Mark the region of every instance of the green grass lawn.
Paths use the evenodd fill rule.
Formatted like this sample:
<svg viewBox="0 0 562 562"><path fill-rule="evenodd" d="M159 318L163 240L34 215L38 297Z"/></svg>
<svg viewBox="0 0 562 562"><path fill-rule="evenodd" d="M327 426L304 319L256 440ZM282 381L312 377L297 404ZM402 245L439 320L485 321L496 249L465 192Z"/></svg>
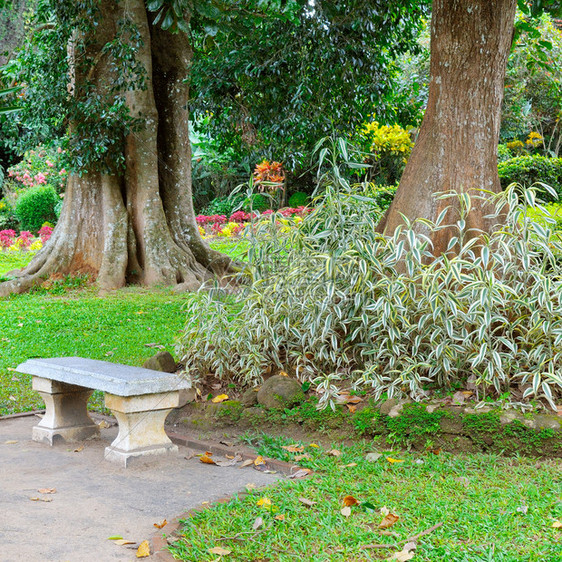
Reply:
<svg viewBox="0 0 562 562"><path fill-rule="evenodd" d="M12 370L20 363L31 357L78 356L132 365L140 365L159 350L146 344L158 344L173 352L175 342L186 321L182 306L186 296L175 294L168 288L152 289L128 288L100 297L92 287L68 292L61 289L59 295L32 293L0 299L0 415L41 408L43 404L38 394L31 390L30 376L18 374ZM32 256L24 253L0 252L0 276L17 267L23 267ZM222 240L212 247L236 257L243 255L243 246L236 241ZM91 403L91 407L102 408L103 400L101 393L95 393Z"/></svg>
<svg viewBox="0 0 562 562"><path fill-rule="evenodd" d="M305 480L284 481L272 488L261 490L250 489L246 497L211 507L187 519L178 533L182 538L172 549L174 556L185 561L212 561L218 556L208 550L219 546L232 552L223 559L235 561L351 561L387 559L404 546L409 538L439 523L444 525L419 540L413 561L504 562L562 562L562 530L552 527L553 523L562 519L562 474L560 461L539 461L531 459L511 459L485 455L454 456L446 453L425 455L400 452L385 453L375 462L366 461L366 454L374 450L367 443L341 448L341 457L330 456L327 449L302 443L311 459L297 462L316 471ZM279 445L295 442L262 437L261 453L289 460L296 455L282 450ZM400 518L384 535L378 527L383 518L379 510L384 507ZM348 518L341 513L345 496L351 496L361 503L352 507ZM397 545L393 548L360 548L372 544ZM300 498L316 502L308 507ZM253 528L259 516L264 523ZM251 470L247 469L249 484L252 479ZM266 505L258 505L265 497ZM403 462L390 462L388 458Z"/></svg>

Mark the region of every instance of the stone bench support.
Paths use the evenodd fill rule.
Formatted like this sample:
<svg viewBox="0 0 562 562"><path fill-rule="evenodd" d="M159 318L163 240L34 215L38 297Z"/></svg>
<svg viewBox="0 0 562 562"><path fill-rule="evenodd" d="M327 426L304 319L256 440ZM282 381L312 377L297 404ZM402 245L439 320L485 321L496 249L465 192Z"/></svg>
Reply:
<svg viewBox="0 0 562 562"><path fill-rule="evenodd" d="M105 458L126 467L132 460L167 453L177 453L178 449L166 435L164 427L165 419L172 409L180 406L180 398L191 386L190 382L175 375L147 369L76 357L63 357L44 359L31 359L18 366L17 372L33 375L33 389L40 393L46 405L46 414L32 432L32 439L53 445L58 438L67 441L80 441L99 436L99 428L88 415L87 402L94 389L105 392L105 404L114 413L119 425L118 437L105 450Z"/></svg>
<svg viewBox="0 0 562 562"><path fill-rule="evenodd" d="M105 449L105 458L126 467L135 458L166 453L174 453L178 452L178 447L172 443L165 432L164 427L165 420L171 410L179 405L179 391L128 397L117 396L109 393L105 394L105 404L113 413L119 423L119 434L110 446Z"/></svg>
<svg viewBox="0 0 562 562"><path fill-rule="evenodd" d="M37 426L32 429L32 437L33 441L45 442L52 446L57 438L70 442L80 441L99 436L99 428L87 413L87 402L93 391L82 387L34 376L32 382L32 388L39 392L45 403L46 411L44 416Z"/></svg>

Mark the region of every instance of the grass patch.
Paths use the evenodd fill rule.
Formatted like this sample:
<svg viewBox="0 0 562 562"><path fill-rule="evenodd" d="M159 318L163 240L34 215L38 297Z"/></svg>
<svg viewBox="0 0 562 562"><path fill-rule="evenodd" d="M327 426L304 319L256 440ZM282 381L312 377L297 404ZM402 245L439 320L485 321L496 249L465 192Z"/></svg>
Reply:
<svg viewBox="0 0 562 562"><path fill-rule="evenodd" d="M158 350L144 346L149 343L158 343L173 353L175 341L185 324L185 313L181 310L186 296L174 294L170 289L127 288L99 297L95 288L85 288L85 279L69 277L24 295L16 295L0 300L0 416L44 407L38 394L31 389L31 377L12 371L18 364L32 357L77 356L139 366ZM11 269L24 267L32 257L31 253L0 252L0 277ZM212 243L213 247L234 257L243 251L235 242L226 240L220 244ZM97 391L89 402L92 408L103 409L103 394Z"/></svg>
<svg viewBox="0 0 562 562"><path fill-rule="evenodd" d="M325 449L302 442L310 459L298 462L315 470L315 474L307 480L280 482L277 486L263 490L250 490L247 496L197 513L185 521L180 532L182 539L172 547L173 556L184 561L203 561L217 559L208 549L218 546L233 551L227 559L239 561L321 561L376 560L385 559L404 546L408 538L440 522L445 525L419 540L414 561L505 562L562 561L561 531L552 527L553 522L562 518L562 481L559 461L536 462L530 459L507 459L490 455L418 455L401 452L385 453L375 462L366 461L365 455L374 449L367 443L342 448L340 457L329 456ZM295 456L280 448L291 441L263 436L258 439L258 451L288 460ZM378 510L384 506L401 518L391 529L395 536L383 536L377 528L383 517ZM375 508L354 507L348 519L340 513L343 498L349 494ZM374 543L392 545L398 548L365 550L360 546ZM258 501L266 496L271 502L271 510L258 506ZM251 527L258 517L263 517L263 525L255 532ZM318 503L309 508L299 501L299 496ZM390 463L387 456L404 462Z"/></svg>

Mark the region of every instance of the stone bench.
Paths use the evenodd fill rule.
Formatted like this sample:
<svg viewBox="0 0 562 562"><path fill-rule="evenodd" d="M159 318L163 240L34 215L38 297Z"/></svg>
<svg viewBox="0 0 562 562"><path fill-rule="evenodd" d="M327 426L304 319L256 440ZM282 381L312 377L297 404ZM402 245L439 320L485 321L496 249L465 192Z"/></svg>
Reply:
<svg viewBox="0 0 562 562"><path fill-rule="evenodd" d="M44 359L31 359L19 365L16 370L21 373L32 375L32 388L40 393L45 403L46 411L40 423L33 428L32 440L52 444L60 437L66 441L78 441L99 436L99 428L87 413L87 402L94 389L105 392L105 404L115 416L119 425L118 437L105 450L105 458L126 467L132 459L164 453L177 452L177 446L170 441L164 430L165 419L172 409L180 406L180 391L191 388L190 382L175 375L147 369L76 357L64 357Z"/></svg>

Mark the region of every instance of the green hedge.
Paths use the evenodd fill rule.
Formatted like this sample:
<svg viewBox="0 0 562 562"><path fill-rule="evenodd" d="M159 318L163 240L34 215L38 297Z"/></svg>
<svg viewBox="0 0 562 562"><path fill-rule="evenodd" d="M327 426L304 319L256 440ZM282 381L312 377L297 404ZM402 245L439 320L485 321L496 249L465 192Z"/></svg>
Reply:
<svg viewBox="0 0 562 562"><path fill-rule="evenodd" d="M53 187L46 185L34 187L28 189L20 195L17 201L14 213L20 222L22 230L27 230L37 232L45 222L56 222L56 218L55 207L59 199Z"/></svg>
<svg viewBox="0 0 562 562"><path fill-rule="evenodd" d="M562 195L562 158L551 158L543 156L537 156L525 155L511 158L498 164L498 170L502 187L504 189L512 183L517 183L522 185L528 187L537 182L542 182L554 188L559 195ZM546 201L556 200L547 191L542 198Z"/></svg>

